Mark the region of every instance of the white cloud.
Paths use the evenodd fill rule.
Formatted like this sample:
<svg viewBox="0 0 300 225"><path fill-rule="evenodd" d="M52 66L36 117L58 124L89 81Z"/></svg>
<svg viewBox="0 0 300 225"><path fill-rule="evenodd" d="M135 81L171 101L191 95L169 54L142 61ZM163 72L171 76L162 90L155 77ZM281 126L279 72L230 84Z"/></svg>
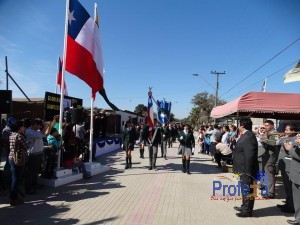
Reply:
<svg viewBox="0 0 300 225"><path fill-rule="evenodd" d="M2 35L0 35L0 41L1 45L0 46L0 50L2 50L6 55L15 54L21 54L22 52L15 43L12 42L8 39Z"/></svg>

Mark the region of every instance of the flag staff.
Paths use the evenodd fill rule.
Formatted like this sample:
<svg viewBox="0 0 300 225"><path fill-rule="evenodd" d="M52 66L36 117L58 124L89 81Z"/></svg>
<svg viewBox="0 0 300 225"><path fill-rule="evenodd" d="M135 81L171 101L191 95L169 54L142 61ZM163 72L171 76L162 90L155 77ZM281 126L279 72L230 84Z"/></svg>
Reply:
<svg viewBox="0 0 300 225"><path fill-rule="evenodd" d="M92 90L91 104L90 121L90 133L89 150L89 161L91 164L92 160L92 156L93 150L92 152L93 144L93 127L94 122L93 118L94 112L93 114L94 102L94 97L95 97L93 93L93 88ZM97 18L97 3L95 3L94 6L94 19L95 25L99 25L96 23L98 23Z"/></svg>
<svg viewBox="0 0 300 225"><path fill-rule="evenodd" d="M62 76L61 80L62 84L60 90L60 107L59 124L59 133L62 137L62 124L63 120L64 102L64 79L66 56L67 37L68 27L68 23L69 5L69 0L66 0L66 10L65 25L64 42L63 61L64 62L62 66ZM60 169L61 154L61 150L59 148L58 154L57 169Z"/></svg>
<svg viewBox="0 0 300 225"><path fill-rule="evenodd" d="M55 92L57 94L58 81L59 67L59 57L58 55L57 62L57 68L56 79Z"/></svg>

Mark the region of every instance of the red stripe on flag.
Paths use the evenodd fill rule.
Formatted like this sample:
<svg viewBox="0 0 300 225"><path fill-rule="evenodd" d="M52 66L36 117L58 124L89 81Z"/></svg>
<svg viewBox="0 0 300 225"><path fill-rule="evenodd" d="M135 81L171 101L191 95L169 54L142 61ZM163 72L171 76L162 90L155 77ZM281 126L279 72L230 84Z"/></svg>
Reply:
<svg viewBox="0 0 300 225"><path fill-rule="evenodd" d="M103 78L96 66L96 64L91 53L75 41L69 36L67 36L67 49L66 70L71 73L78 77L82 80L86 82L92 89L92 96L94 99L96 94L99 90L103 89Z"/></svg>

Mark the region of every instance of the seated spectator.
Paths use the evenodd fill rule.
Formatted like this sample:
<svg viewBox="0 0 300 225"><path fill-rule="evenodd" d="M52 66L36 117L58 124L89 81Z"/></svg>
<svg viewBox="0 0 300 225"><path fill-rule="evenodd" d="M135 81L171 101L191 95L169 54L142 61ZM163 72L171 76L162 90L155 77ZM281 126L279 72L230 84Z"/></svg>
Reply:
<svg viewBox="0 0 300 225"><path fill-rule="evenodd" d="M218 137L216 139L216 149L215 158L218 165L217 167L220 168L221 166L221 159L224 158L231 158L232 156L232 151L229 146L225 143L223 143L222 144L221 139L222 138Z"/></svg>
<svg viewBox="0 0 300 225"><path fill-rule="evenodd" d="M65 129L64 142L64 167L67 168L71 169L78 168L79 172L83 173L83 177L86 179L91 177L87 172L81 154L79 154L77 140L73 131L72 126L71 124L67 124Z"/></svg>

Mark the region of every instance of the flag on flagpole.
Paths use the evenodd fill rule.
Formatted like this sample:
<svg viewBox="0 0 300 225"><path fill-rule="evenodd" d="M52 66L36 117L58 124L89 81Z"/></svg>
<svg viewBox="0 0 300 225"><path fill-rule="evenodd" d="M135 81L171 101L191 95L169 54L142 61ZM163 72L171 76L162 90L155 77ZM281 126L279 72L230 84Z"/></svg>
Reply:
<svg viewBox="0 0 300 225"><path fill-rule="evenodd" d="M157 108L158 112L157 116L159 121L163 124L165 124L169 121L170 117L171 107L171 102L168 102L164 100L162 101L157 100L157 106L158 106Z"/></svg>
<svg viewBox="0 0 300 225"><path fill-rule="evenodd" d="M300 60L295 67L287 72L284 76L284 83L286 83L300 81Z"/></svg>
<svg viewBox="0 0 300 225"><path fill-rule="evenodd" d="M61 86L60 87L61 90L62 86L61 84L62 82L62 62L59 56L58 61L58 65L57 78L57 82L56 80L57 85ZM64 95L67 96L68 96L67 89L67 87L65 81L64 82Z"/></svg>
<svg viewBox="0 0 300 225"><path fill-rule="evenodd" d="M102 50L100 40L100 31L98 26L78 0L69 0L68 21L68 31L66 36L67 40L66 55L66 63L65 67L67 71L76 76L87 83L92 89L92 96L95 100L95 95L99 90L103 89L103 69Z"/></svg>
<svg viewBox="0 0 300 225"><path fill-rule="evenodd" d="M262 90L262 92L266 92L266 83L267 79L265 78L262 88L261 92Z"/></svg>
<svg viewBox="0 0 300 225"><path fill-rule="evenodd" d="M152 95L151 88L148 93L148 102L147 115L148 113L147 120L148 124L151 129L150 132L150 136L152 136L152 132L154 128L154 123L153 110L153 106Z"/></svg>

